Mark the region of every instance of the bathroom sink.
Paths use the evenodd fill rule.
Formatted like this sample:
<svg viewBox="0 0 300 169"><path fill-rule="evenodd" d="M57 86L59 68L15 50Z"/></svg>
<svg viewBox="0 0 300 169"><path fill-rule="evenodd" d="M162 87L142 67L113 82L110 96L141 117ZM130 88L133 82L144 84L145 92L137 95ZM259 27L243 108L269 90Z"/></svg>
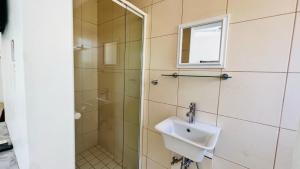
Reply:
<svg viewBox="0 0 300 169"><path fill-rule="evenodd" d="M162 134L164 142L166 148L176 153L192 160L196 162L201 162L206 154L208 150L213 150L217 142L221 129L217 127L199 122L189 123L177 117L171 117L156 125L155 128L157 130Z"/></svg>

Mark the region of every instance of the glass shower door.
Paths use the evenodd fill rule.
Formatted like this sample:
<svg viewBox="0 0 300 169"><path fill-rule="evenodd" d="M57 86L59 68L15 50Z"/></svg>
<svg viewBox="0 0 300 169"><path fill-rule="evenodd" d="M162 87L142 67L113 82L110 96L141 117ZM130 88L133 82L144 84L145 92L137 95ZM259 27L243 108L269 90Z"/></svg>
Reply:
<svg viewBox="0 0 300 169"><path fill-rule="evenodd" d="M81 113L82 117L76 121L76 164L77 168L95 168L103 166L116 168L137 169L139 164L139 152L140 118L142 75L143 19L125 8L115 3L111 0L75 0L74 5L74 42L75 72L75 87L76 111Z"/></svg>

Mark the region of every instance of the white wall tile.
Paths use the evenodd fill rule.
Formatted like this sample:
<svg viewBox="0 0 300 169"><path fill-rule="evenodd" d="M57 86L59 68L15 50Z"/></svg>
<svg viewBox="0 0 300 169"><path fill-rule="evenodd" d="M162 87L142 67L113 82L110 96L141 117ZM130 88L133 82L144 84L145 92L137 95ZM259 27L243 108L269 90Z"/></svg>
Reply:
<svg viewBox="0 0 300 169"><path fill-rule="evenodd" d="M246 22L235 24L231 24L229 28L228 48L227 57L227 63L226 70L235 71L257 71L280 72L286 72L288 64L293 29L294 19L295 14L288 14L290 15L285 15L269 18Z"/></svg>
<svg viewBox="0 0 300 169"><path fill-rule="evenodd" d="M277 154L276 158L275 169L292 169L292 165L293 155L295 148L297 137L297 132L283 129L281 129L280 132L279 140L278 145Z"/></svg>
<svg viewBox="0 0 300 169"><path fill-rule="evenodd" d="M283 110L281 127L283 127L289 129L298 130L300 117L299 101L300 99L300 73L290 73L288 76L286 91L285 99L284 102L284 106Z"/></svg>
<svg viewBox="0 0 300 169"><path fill-rule="evenodd" d="M278 133L278 129L273 127L258 124L219 116L218 119L218 126L222 128L221 134L215 150L215 154L220 157L224 158L252 169L273 169L274 160Z"/></svg>
<svg viewBox="0 0 300 169"><path fill-rule="evenodd" d="M283 98L285 85L285 79L286 75L283 73L261 73L239 72L230 72L229 74L234 78L227 80L223 80L221 83L221 88L219 108L219 114L251 121L272 125L279 126Z"/></svg>

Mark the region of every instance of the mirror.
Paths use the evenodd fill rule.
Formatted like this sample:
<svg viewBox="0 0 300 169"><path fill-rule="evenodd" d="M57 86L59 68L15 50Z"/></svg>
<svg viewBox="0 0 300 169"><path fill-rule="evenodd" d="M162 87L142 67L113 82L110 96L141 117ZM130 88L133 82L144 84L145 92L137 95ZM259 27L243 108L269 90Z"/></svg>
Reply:
<svg viewBox="0 0 300 169"><path fill-rule="evenodd" d="M224 68L225 64L225 54L227 34L228 24L228 17L226 16L214 18L199 22L181 25L179 26L178 55L178 60L177 67L180 68Z"/></svg>

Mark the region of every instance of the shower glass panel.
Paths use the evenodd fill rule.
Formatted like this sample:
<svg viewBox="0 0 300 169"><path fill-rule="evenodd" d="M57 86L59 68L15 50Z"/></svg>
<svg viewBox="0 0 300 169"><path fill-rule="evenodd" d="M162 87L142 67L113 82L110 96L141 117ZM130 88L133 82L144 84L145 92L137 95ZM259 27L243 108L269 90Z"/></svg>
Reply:
<svg viewBox="0 0 300 169"><path fill-rule="evenodd" d="M112 168L137 169L139 165L139 151L141 96L143 33L143 26L144 20L128 9L115 3L111 0L74 0L74 42L75 74L75 98L76 112L81 113L81 118L76 119L76 168L99 168L103 167Z"/></svg>

